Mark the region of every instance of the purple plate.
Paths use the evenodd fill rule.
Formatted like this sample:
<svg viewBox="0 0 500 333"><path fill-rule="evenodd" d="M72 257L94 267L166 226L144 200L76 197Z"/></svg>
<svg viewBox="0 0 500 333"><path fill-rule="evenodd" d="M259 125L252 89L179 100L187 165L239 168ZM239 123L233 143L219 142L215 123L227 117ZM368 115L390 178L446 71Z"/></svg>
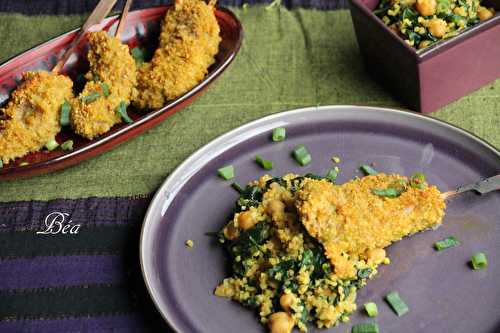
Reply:
<svg viewBox="0 0 500 333"><path fill-rule="evenodd" d="M193 154L172 173L157 192L146 215L141 235L140 256L144 279L153 300L162 315L177 332L235 332L244 333L265 332L254 313L231 301L213 295L214 288L227 274L226 261L222 250L204 233L219 230L227 221L238 195L230 186L230 182L217 178L217 168L232 163L237 171L235 180L243 184L266 173L253 161L256 153L275 162L273 176L290 172L323 174L332 166L331 155L341 156L339 183L360 175L358 165L374 162L378 171L393 172L408 175L416 171L424 171L430 183L435 184L443 191L500 173L500 153L492 146L462 130L440 121L415 113L380 108L349 106L328 106L290 111L269 116L247 124L219 137ZM351 317L351 322L329 330L318 330L311 326L309 332L350 333L352 323L372 321L361 310L363 303L370 300L378 303L379 315L376 319L382 332L483 333L500 332L500 193L494 192L481 197L473 193L466 193L449 201L443 226L437 230L425 232L396 243L388 249L392 264L380 268L379 274L360 291L357 302L360 307ZM392 290L397 290L410 307L410 313L398 318L383 301L383 295ZM299 167L289 153L298 144L306 144L314 160L308 167ZM489 266L486 270L472 271L466 263L476 250L488 253ZM432 248L433 242L453 234L462 242L461 246L438 253ZM282 126L287 128L287 139L279 144L270 140L271 129ZM187 239L194 240L194 249L184 245Z"/></svg>

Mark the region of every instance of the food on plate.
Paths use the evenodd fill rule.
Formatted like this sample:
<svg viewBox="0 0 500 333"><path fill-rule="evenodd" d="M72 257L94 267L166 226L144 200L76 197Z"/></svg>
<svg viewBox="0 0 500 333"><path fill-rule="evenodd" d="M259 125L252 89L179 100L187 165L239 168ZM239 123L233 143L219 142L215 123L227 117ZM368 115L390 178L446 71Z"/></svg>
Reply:
<svg viewBox="0 0 500 333"><path fill-rule="evenodd" d="M71 123L73 130L78 134L88 139L92 139L109 131L113 125L121 122L122 118L127 121L127 116L124 110L134 96L137 77L135 62L126 44L122 44L118 38L112 37L103 31L89 33L89 47L88 58L90 65L90 69L86 76L87 82L83 90L78 97L72 100Z"/></svg>
<svg viewBox="0 0 500 333"><path fill-rule="evenodd" d="M266 175L244 187L235 186L241 193L236 203L234 215L217 235L229 255L232 273L215 288L215 295L229 298L257 311L262 323L266 325L271 333L290 333L295 326L302 331L306 331L308 322L314 322L320 328L327 328L349 320L349 316L356 308L355 302L357 290L376 274L378 265L390 262L383 248L405 236L439 225L443 216L445 205L438 190L422 181L422 177L407 178L397 175L387 175L381 173L350 181L342 185L335 185L332 179L309 174L304 176L289 174L279 178ZM369 305L369 312L374 315L373 305Z"/></svg>
<svg viewBox="0 0 500 333"><path fill-rule="evenodd" d="M188 91L201 81L207 73L209 66L214 63L221 38L219 34L220 30L214 13L215 7L215 1L211 1L207 4L200 0L176 0L173 8L167 11L163 24L158 47L151 61L142 65L138 72L138 94L133 103L140 108L160 108L168 101L174 99Z"/></svg>
<svg viewBox="0 0 500 333"><path fill-rule="evenodd" d="M73 95L72 90L73 82L67 76L41 71L39 72L26 72L23 76L23 81L12 94L10 100L6 106L0 110L2 117L0 121L0 158L3 163L8 163L16 158L41 149L60 132L61 127L59 122L61 105L67 100L71 99Z"/></svg>
<svg viewBox="0 0 500 333"><path fill-rule="evenodd" d="M441 40L450 38L455 36L465 29L490 18L495 14L494 8L487 8L481 5L481 0L382 0L375 12L392 30L403 38L405 42L414 47L420 49L425 48Z"/></svg>
<svg viewBox="0 0 500 333"><path fill-rule="evenodd" d="M360 259L367 259L392 243L414 233L439 226L444 216L445 203L439 190L434 186L429 186L423 183L413 186L411 180L402 176L379 173L352 180L342 185L335 185L326 180L305 179L298 194L296 207L301 221L309 234L315 238L324 246L326 255L333 265L335 273L341 278L353 278L356 274L356 264Z"/></svg>

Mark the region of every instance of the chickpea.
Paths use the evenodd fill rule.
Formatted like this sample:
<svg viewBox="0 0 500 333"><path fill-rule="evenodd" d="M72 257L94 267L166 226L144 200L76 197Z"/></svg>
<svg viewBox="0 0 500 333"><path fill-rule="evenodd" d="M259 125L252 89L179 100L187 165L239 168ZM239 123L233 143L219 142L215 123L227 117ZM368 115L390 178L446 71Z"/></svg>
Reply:
<svg viewBox="0 0 500 333"><path fill-rule="evenodd" d="M431 44L431 41L427 40L423 40L425 41L420 42L418 48L421 49L425 48Z"/></svg>
<svg viewBox="0 0 500 333"><path fill-rule="evenodd" d="M279 301L282 308L284 310L289 312L293 303L294 297L292 294L288 294L284 293L280 298L280 300Z"/></svg>
<svg viewBox="0 0 500 333"><path fill-rule="evenodd" d="M431 34L436 37L439 38L443 37L445 35L447 28L447 24L444 20L440 19L433 19L429 21L429 23L428 28Z"/></svg>
<svg viewBox="0 0 500 333"><path fill-rule="evenodd" d="M258 222L254 217L251 211L246 211L239 214L238 219L238 225L241 229L246 230L247 230L253 227Z"/></svg>
<svg viewBox="0 0 500 333"><path fill-rule="evenodd" d="M467 16L467 12L464 7L457 7L453 9L453 13L461 16L465 17Z"/></svg>
<svg viewBox="0 0 500 333"><path fill-rule="evenodd" d="M414 5L416 1L417 0L401 0L401 5L406 7L410 7Z"/></svg>
<svg viewBox="0 0 500 333"><path fill-rule="evenodd" d="M294 326L294 321L293 319L288 313L284 312L277 312L272 314L269 318L268 325L270 332L271 333L291 333L292 330Z"/></svg>
<svg viewBox="0 0 500 333"><path fill-rule="evenodd" d="M285 205L282 201L278 200L272 200L267 203L266 209L269 215L274 216L278 215L283 213L285 209Z"/></svg>
<svg viewBox="0 0 500 333"><path fill-rule="evenodd" d="M478 9L477 13L480 20L480 21L484 21L492 17L494 13L485 7L480 6Z"/></svg>
<svg viewBox="0 0 500 333"><path fill-rule="evenodd" d="M382 263L386 257L386 252L384 249L378 248L376 249L371 249L367 251L367 259L372 261L373 263L378 264Z"/></svg>
<svg viewBox="0 0 500 333"><path fill-rule="evenodd" d="M437 1L435 0L416 0L416 8L419 13L424 16L427 16L434 15L436 11L437 5Z"/></svg>
<svg viewBox="0 0 500 333"><path fill-rule="evenodd" d="M226 226L223 230L224 235L227 239L232 240L238 238L239 234L239 233L238 229L234 226L233 222L232 222Z"/></svg>

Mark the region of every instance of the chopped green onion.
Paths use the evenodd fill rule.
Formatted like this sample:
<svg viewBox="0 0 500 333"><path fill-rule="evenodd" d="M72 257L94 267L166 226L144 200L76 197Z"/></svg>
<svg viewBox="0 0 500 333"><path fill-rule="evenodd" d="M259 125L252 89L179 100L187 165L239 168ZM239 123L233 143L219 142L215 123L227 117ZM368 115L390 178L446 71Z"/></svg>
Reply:
<svg viewBox="0 0 500 333"><path fill-rule="evenodd" d="M393 291L388 293L385 297L385 299L391 307L395 313L399 316L402 316L410 311L406 303L401 299L397 291Z"/></svg>
<svg viewBox="0 0 500 333"><path fill-rule="evenodd" d="M73 150L73 140L68 140L64 142L61 145L61 149L66 150L64 151L69 151Z"/></svg>
<svg viewBox="0 0 500 333"><path fill-rule="evenodd" d="M81 101L86 104L93 102L99 98L101 96L100 93L96 92L93 92L89 94L90 95L80 97Z"/></svg>
<svg viewBox="0 0 500 333"><path fill-rule="evenodd" d="M24 166L28 166L30 164L27 162L22 162L18 165L22 167Z"/></svg>
<svg viewBox="0 0 500 333"><path fill-rule="evenodd" d="M298 145L293 151L293 156L298 163L302 166L304 166L310 163L312 159L311 156L304 145Z"/></svg>
<svg viewBox="0 0 500 333"><path fill-rule="evenodd" d="M273 141L276 142L283 141L286 137L286 129L282 127L277 128L273 129L272 138Z"/></svg>
<svg viewBox="0 0 500 333"><path fill-rule="evenodd" d="M100 78L98 74L93 74L92 76L92 80L95 82L99 82L100 80Z"/></svg>
<svg viewBox="0 0 500 333"><path fill-rule="evenodd" d="M218 170L218 175L222 178L226 180L228 180L234 178L235 174L234 171L234 167L231 165L227 165L229 166L225 166L219 169Z"/></svg>
<svg viewBox="0 0 500 333"><path fill-rule="evenodd" d="M239 183L235 182L234 181L231 185L231 187L241 194L245 190Z"/></svg>
<svg viewBox="0 0 500 333"><path fill-rule="evenodd" d="M370 165L366 165L364 164L360 166L360 170L366 175L374 175L378 174L378 171L377 171L372 167Z"/></svg>
<svg viewBox="0 0 500 333"><path fill-rule="evenodd" d="M57 148L59 145L55 139L54 138L50 140L45 144L46 149L50 151L51 151Z"/></svg>
<svg viewBox="0 0 500 333"><path fill-rule="evenodd" d="M488 262L485 253L480 252L476 252L471 258L471 263L474 270L484 269L488 267Z"/></svg>
<svg viewBox="0 0 500 333"><path fill-rule="evenodd" d="M121 117L126 123L132 123L133 121L128 115L126 109L127 107L124 101L121 101L119 105L117 106L115 110Z"/></svg>
<svg viewBox="0 0 500 333"><path fill-rule="evenodd" d="M257 155L255 159L258 164L263 168L267 170L269 170L273 169L273 163L272 161L263 159L260 155Z"/></svg>
<svg viewBox="0 0 500 333"><path fill-rule="evenodd" d="M139 65L145 62L146 54L147 53L146 50L139 47L134 47L136 48L131 49L131 54L135 61L137 65Z"/></svg>
<svg viewBox="0 0 500 333"><path fill-rule="evenodd" d="M67 100L65 98L65 100L61 106L60 117L60 125L62 126L66 126L70 124L70 118L71 106Z"/></svg>
<svg viewBox="0 0 500 333"><path fill-rule="evenodd" d="M379 333L379 328L377 323L360 323L362 324L357 324L352 327L351 333Z"/></svg>
<svg viewBox="0 0 500 333"><path fill-rule="evenodd" d="M3 162L4 161L0 160L0 168L3 168Z"/></svg>
<svg viewBox="0 0 500 333"><path fill-rule="evenodd" d="M249 3L243 3L242 8L245 12L247 10L249 5L247 4Z"/></svg>
<svg viewBox="0 0 500 333"><path fill-rule="evenodd" d="M330 168L325 176L325 178L334 183L336 180L338 175L338 171L334 168L331 169Z"/></svg>
<svg viewBox="0 0 500 333"><path fill-rule="evenodd" d="M378 314L378 309L376 303L372 302L368 302L364 304L364 306L365 310L369 317L376 317Z"/></svg>
<svg viewBox="0 0 500 333"><path fill-rule="evenodd" d="M413 174L410 179L410 186L414 188L421 189L423 189L425 186L425 179L426 179L424 174L419 172L417 172Z"/></svg>
<svg viewBox="0 0 500 333"><path fill-rule="evenodd" d="M446 238L435 243L434 242L434 246L437 251L441 251L446 249L460 245L460 243L454 236L450 236Z"/></svg>
<svg viewBox="0 0 500 333"><path fill-rule="evenodd" d="M399 196L402 192L401 190L398 190L394 188L387 188L385 189L372 189L372 193L379 196L391 198L395 198Z"/></svg>
<svg viewBox="0 0 500 333"><path fill-rule="evenodd" d="M341 160L340 157L336 156L332 156L332 160L333 162L338 164L338 162L339 164Z"/></svg>
<svg viewBox="0 0 500 333"><path fill-rule="evenodd" d="M100 84L103 92L103 94L105 97L109 96L110 92L109 91L109 87L106 83L102 83Z"/></svg>

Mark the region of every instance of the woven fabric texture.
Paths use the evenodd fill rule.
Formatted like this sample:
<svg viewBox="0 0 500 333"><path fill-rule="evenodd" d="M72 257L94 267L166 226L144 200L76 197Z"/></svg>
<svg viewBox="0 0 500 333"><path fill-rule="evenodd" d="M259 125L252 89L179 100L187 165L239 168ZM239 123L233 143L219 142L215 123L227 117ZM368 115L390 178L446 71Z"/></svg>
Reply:
<svg viewBox="0 0 500 333"><path fill-rule="evenodd" d="M42 1L24 0L2 0L0 3L0 12L15 12L30 15L39 15L43 14L58 15L68 15L84 13L92 10L99 0L46 0ZM281 4L288 8L295 8L299 7L320 9L327 10L343 8L347 8L347 0L282 0ZM244 4L263 4L270 3L272 0L217 0L219 6L241 6ZM172 3L172 1L164 0L142 0L133 2L131 9L133 10ZM114 8L118 10L123 7L125 0L118 0Z"/></svg>

